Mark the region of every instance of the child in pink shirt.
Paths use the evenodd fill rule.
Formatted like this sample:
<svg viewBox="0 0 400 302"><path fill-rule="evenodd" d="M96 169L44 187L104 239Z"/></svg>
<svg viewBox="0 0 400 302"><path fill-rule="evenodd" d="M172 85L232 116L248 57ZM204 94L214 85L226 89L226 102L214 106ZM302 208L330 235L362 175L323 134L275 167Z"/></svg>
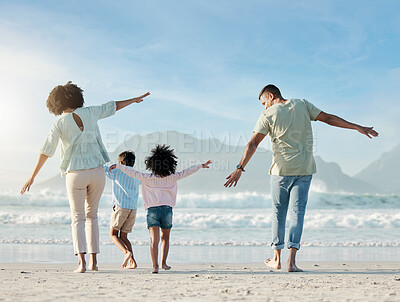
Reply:
<svg viewBox="0 0 400 302"><path fill-rule="evenodd" d="M110 170L118 168L127 175L142 181L142 195L144 202L145 209L147 210L147 225L150 233L151 245L151 254L153 265L153 269L152 273L158 273L159 268L158 259L158 247L160 240L160 227L161 229L161 248L162 268L168 271L171 267L166 264L168 254L170 233L172 226L172 210L176 203L177 187L177 181L190 175L202 168L209 168L210 160L205 163L192 166L179 172L175 172L177 164L177 158L170 146L162 145L158 145L151 151L151 155L145 159L146 169L153 173L142 173L137 171L130 167L118 164L111 165Z"/></svg>

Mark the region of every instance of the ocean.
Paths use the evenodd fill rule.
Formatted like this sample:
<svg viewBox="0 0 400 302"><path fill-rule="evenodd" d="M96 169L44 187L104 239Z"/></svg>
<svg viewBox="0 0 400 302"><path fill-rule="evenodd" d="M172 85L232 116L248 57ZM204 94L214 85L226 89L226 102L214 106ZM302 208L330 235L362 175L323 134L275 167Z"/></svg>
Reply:
<svg viewBox="0 0 400 302"><path fill-rule="evenodd" d="M228 192L211 194L178 194L177 204L174 210L169 261L182 263L221 262L233 263L242 262L260 262L273 254L270 246L271 228L271 195L253 192L237 193ZM381 260L394 261L400 260L400 195L363 195L310 192L304 226L301 248L298 254L300 261L377 261ZM44 190L40 192L29 193L22 196L14 192L0 192L0 262L75 262L72 246L69 208L66 193ZM122 254L112 243L109 237L109 225L112 202L111 193L104 193L100 203L99 216L101 251L99 258L102 262L121 262ZM138 262L150 263L148 231L146 227L146 214L140 196L136 222L133 231L129 236L133 243L134 251Z"/></svg>

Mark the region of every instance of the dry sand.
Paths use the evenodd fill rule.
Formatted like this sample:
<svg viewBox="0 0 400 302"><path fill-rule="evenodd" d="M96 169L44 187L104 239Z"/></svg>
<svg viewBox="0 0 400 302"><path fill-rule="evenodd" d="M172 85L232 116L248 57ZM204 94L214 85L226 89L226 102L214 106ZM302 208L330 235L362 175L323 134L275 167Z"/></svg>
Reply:
<svg viewBox="0 0 400 302"><path fill-rule="evenodd" d="M78 274L72 272L76 265L71 264L52 264L12 263L0 264L0 301L85 301L89 300L112 301L119 299L130 301L232 301L238 300L253 301L400 301L400 262L385 262L381 263L371 262L301 262L299 266L307 271L300 273L288 273L284 270L271 271L264 264L204 264L174 265L171 271L162 271L158 274L150 274L150 265L139 264L139 268L132 270L120 269L117 263L101 265L99 273L89 272Z"/></svg>

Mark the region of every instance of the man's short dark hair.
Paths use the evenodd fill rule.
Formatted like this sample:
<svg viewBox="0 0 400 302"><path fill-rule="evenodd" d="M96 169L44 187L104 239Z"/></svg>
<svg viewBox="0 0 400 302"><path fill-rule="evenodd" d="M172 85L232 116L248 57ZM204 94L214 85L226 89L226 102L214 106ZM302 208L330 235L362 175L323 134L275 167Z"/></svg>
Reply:
<svg viewBox="0 0 400 302"><path fill-rule="evenodd" d="M278 98L276 97L282 98L281 92L280 92L279 88L272 84L269 84L262 89L259 94L259 99L260 99L262 95L266 92L268 93L272 93L274 96L274 98Z"/></svg>
<svg viewBox="0 0 400 302"><path fill-rule="evenodd" d="M57 116L62 114L64 110L68 108L75 109L84 106L83 90L81 88L69 81L64 85L60 85L55 87L50 93L46 104L48 109L50 113L52 113Z"/></svg>
<svg viewBox="0 0 400 302"><path fill-rule="evenodd" d="M126 166L128 166L133 167L135 163L135 153L131 151L125 151L121 153L120 153L118 157L118 161L122 164Z"/></svg>
<svg viewBox="0 0 400 302"><path fill-rule="evenodd" d="M177 164L177 158L174 153L174 150L169 147L171 146L165 145L158 145L151 150L151 155L147 157L145 161L146 169L150 170L154 175L161 177L165 177L175 173L176 168Z"/></svg>

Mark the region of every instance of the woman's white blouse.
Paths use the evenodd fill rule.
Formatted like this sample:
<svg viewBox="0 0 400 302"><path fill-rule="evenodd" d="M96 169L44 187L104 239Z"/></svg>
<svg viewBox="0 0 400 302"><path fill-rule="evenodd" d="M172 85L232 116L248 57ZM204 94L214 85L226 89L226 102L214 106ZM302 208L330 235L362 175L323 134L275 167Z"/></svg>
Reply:
<svg viewBox="0 0 400 302"><path fill-rule="evenodd" d="M62 160L60 168L63 176L69 171L95 168L110 161L108 154L102 140L97 122L101 119L111 116L116 113L116 101L111 101L100 106L93 106L77 108L74 113L79 116L83 124L83 131L80 130L73 117L72 113L64 113L54 124L43 146L39 152L49 157L53 156L57 147L59 139L61 139L61 158Z"/></svg>

